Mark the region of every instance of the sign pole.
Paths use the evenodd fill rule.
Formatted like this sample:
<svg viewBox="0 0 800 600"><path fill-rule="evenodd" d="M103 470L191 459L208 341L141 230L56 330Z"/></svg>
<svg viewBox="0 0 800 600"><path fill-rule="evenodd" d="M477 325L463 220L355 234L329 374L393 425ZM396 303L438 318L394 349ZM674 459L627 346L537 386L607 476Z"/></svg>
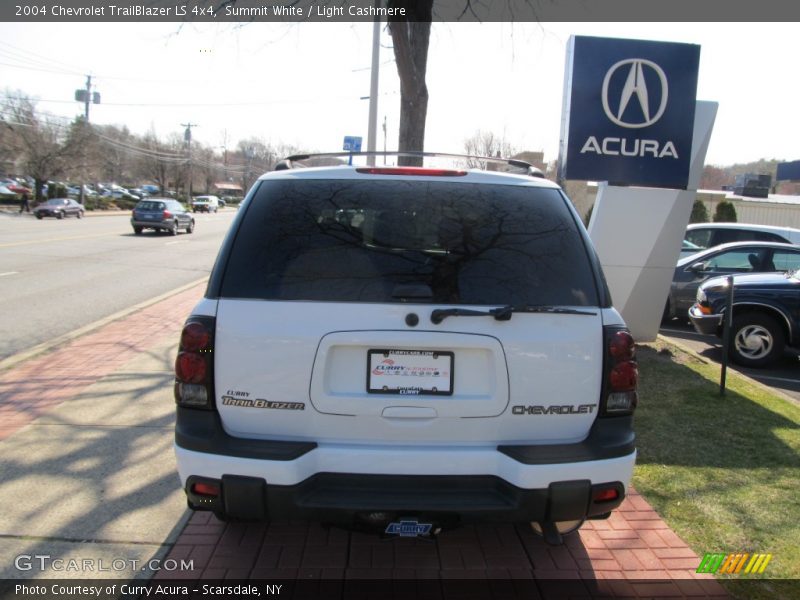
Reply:
<svg viewBox="0 0 800 600"><path fill-rule="evenodd" d="M726 391L726 379L727 373L730 338L732 326L732 322L734 293L734 277L731 275L726 278L728 286L727 309L723 317L723 343L721 363L720 396L724 396Z"/></svg>

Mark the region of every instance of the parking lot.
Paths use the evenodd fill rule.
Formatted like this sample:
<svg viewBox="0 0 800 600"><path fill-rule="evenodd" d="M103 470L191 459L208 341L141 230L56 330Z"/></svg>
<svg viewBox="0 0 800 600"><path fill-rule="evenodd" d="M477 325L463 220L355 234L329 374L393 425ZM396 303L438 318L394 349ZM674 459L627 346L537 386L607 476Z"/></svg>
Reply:
<svg viewBox="0 0 800 600"><path fill-rule="evenodd" d="M787 352L783 359L775 365L768 368L756 369L742 367L731 363L729 367L786 395L800 403L800 360L797 355L791 352ZM718 363L722 360L722 344L720 339L714 336L708 336L697 333L690 323L675 319L663 325L658 333L685 346L708 360Z"/></svg>

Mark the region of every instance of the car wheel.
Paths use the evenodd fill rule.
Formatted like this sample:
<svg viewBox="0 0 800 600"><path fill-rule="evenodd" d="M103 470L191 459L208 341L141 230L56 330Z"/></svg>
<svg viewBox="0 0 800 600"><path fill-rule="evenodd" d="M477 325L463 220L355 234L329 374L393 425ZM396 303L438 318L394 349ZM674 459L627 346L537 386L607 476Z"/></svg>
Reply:
<svg viewBox="0 0 800 600"><path fill-rule="evenodd" d="M39 213L37 213L36 216L37 219L41 220L44 217Z"/></svg>
<svg viewBox="0 0 800 600"><path fill-rule="evenodd" d="M64 213L62 212L57 212L56 214L56 218L60 220L63 219L64 215Z"/></svg>
<svg viewBox="0 0 800 600"><path fill-rule="evenodd" d="M83 217L83 211L78 211L77 216L78 219L82 219Z"/></svg>
<svg viewBox="0 0 800 600"><path fill-rule="evenodd" d="M178 229L177 222L173 222L171 226L168 231L172 236L177 236L178 232Z"/></svg>
<svg viewBox="0 0 800 600"><path fill-rule="evenodd" d="M777 360L782 356L785 345L785 336L782 326L773 318L766 314L750 312L734 317L729 349L729 355L735 363L748 367L763 367Z"/></svg>
<svg viewBox="0 0 800 600"><path fill-rule="evenodd" d="M141 227L135 227L137 226L133 227L133 230L136 235L141 235L143 230L143 228Z"/></svg>
<svg viewBox="0 0 800 600"><path fill-rule="evenodd" d="M194 228L195 224L194 220L192 218L186 228L186 233L189 234L193 233Z"/></svg>

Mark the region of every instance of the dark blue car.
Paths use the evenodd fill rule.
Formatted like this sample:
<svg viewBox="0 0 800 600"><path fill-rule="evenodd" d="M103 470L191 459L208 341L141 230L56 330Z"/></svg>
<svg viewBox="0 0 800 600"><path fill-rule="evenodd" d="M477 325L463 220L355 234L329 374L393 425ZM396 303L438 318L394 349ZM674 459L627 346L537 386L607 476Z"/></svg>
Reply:
<svg viewBox="0 0 800 600"><path fill-rule="evenodd" d="M800 348L800 269L786 273L736 275L734 281L733 324L728 351L731 360L743 366L752 367L764 367L780 359L786 348ZM696 330L702 334L722 335L722 319L727 310L728 287L727 278L719 277L706 281L697 291L696 302L689 311L689 316Z"/></svg>
<svg viewBox="0 0 800 600"><path fill-rule="evenodd" d="M144 229L153 229L157 231L165 231L173 235L177 235L179 229L184 229L188 235L193 232L195 225L195 220L180 202L169 199L149 199L138 202L132 212L131 223L135 234L140 235Z"/></svg>

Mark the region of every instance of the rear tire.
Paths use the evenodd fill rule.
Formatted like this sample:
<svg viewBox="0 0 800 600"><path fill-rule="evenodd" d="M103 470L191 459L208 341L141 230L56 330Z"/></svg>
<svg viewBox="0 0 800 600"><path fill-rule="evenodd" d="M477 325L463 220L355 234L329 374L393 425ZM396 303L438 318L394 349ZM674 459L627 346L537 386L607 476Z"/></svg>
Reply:
<svg viewBox="0 0 800 600"><path fill-rule="evenodd" d="M750 312L734 317L729 349L729 355L732 360L741 366L758 368L766 366L778 360L783 354L785 346L785 335L781 324L774 318L766 314L755 312Z"/></svg>
<svg viewBox="0 0 800 600"><path fill-rule="evenodd" d="M136 235L141 235L143 230L143 228L141 227L133 227L133 230Z"/></svg>
<svg viewBox="0 0 800 600"><path fill-rule="evenodd" d="M60 220L63 219L64 215L63 212L57 212L56 214L56 218Z"/></svg>
<svg viewBox="0 0 800 600"><path fill-rule="evenodd" d="M37 213L36 216L37 219L40 220L44 217L39 213Z"/></svg>

